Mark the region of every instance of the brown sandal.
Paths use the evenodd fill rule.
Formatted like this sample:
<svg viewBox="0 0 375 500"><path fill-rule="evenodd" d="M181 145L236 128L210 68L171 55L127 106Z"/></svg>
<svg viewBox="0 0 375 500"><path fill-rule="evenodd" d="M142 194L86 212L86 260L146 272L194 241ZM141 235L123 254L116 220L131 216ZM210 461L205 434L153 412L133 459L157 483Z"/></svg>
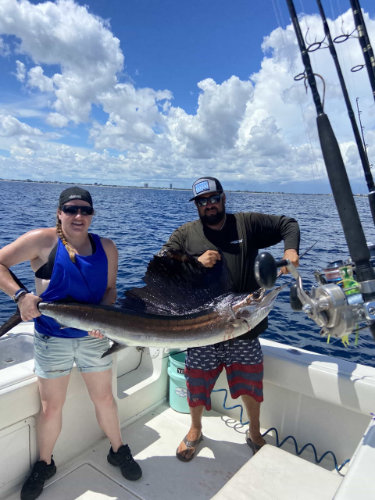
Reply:
<svg viewBox="0 0 375 500"><path fill-rule="evenodd" d="M187 435L184 437L182 442L186 445L186 449L179 452L177 448L176 453L176 455L179 460L186 462L190 461L194 457L198 444L203 440L203 436L202 433L198 439L194 441L190 441L187 439ZM185 456L185 452L192 450L191 456L187 457Z"/></svg>
<svg viewBox="0 0 375 500"><path fill-rule="evenodd" d="M259 445L254 442L250 437L250 434L248 430L246 432L246 442L253 452L253 454L257 453L264 445Z"/></svg>

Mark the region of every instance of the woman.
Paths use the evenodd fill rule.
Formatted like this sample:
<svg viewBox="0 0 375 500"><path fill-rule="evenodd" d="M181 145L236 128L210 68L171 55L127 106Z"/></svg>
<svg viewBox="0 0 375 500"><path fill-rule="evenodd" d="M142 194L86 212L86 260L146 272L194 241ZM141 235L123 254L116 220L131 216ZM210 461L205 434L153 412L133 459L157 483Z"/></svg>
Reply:
<svg viewBox="0 0 375 500"><path fill-rule="evenodd" d="M107 459L112 465L119 466L124 477L131 480L139 479L142 474L140 467L133 459L129 447L122 442L116 403L112 393L111 357L100 358L109 347L107 339L102 336L98 330L87 332L72 328L63 328L52 318L40 315L37 306L39 301L67 300L98 304L113 304L116 299L116 281L118 261L118 251L113 241L88 232L94 212L92 199L89 192L79 187L71 187L60 193L56 227L36 229L28 232L0 250L0 288L16 301L23 321L35 320L34 348L35 366L41 400L41 409L37 424L38 444L40 457L22 488L21 500L31 500L37 498L43 490L44 482L55 474L56 469L52 456L53 449L61 430L62 420L62 410L66 395L71 370L74 362L80 370L95 408L98 423L110 441L111 446ZM35 274L36 295L19 288L9 272L10 267L28 260Z"/></svg>

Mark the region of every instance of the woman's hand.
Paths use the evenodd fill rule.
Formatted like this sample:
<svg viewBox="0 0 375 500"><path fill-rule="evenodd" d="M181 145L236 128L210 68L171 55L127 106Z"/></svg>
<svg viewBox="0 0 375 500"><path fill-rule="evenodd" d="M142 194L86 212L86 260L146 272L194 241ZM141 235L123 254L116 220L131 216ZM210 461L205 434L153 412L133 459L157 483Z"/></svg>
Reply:
<svg viewBox="0 0 375 500"><path fill-rule="evenodd" d="M17 303L20 313L22 321L29 321L41 315L40 311L38 309L37 305L42 299L38 296L31 293L26 293L20 297Z"/></svg>
<svg viewBox="0 0 375 500"><path fill-rule="evenodd" d="M88 331L88 335L92 336L93 337L101 339L105 337L104 336L100 331L101 330L90 330L92 331Z"/></svg>

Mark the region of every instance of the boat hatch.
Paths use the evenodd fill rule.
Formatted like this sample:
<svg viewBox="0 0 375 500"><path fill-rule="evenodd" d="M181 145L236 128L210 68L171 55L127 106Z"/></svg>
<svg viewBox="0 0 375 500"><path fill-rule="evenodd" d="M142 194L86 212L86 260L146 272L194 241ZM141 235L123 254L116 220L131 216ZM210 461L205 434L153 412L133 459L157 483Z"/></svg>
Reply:
<svg viewBox="0 0 375 500"><path fill-rule="evenodd" d="M26 334L17 334L10 336L4 337L0 339L0 370L4 369L17 364L33 359L33 335L25 333Z"/></svg>

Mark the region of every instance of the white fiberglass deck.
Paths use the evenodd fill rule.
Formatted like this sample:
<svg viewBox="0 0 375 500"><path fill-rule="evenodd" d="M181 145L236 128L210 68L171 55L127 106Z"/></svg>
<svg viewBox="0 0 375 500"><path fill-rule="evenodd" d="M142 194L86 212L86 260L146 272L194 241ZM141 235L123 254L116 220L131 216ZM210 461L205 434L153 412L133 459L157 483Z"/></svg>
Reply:
<svg viewBox="0 0 375 500"><path fill-rule="evenodd" d="M195 458L189 463L179 462L175 456L176 447L189 428L190 415L173 411L165 401L168 397L167 355L161 350L128 348L118 352L114 358L113 385L124 436L143 471L143 477L137 482L126 481L119 470L106 462L109 444L100 431L83 381L76 369L72 372L63 417L63 429L55 448L54 456L58 472L46 485L40 500L123 500L132 499L155 500L187 499L244 500L329 500L375 499L375 490L371 473L375 459L375 421L372 417L375 411L375 369L320 355L267 340L262 342L265 359L264 402L261 407L262 432L277 427L281 442L291 435L297 439L299 451L309 442L314 444L319 458L328 451L334 452L340 465L347 458L352 462L339 473L335 471L332 456L328 454L320 464L316 466L311 446L306 447L300 457L296 457L293 441L288 439L281 449L276 447L274 430L266 435L267 445L253 457L245 441L245 427L239 424L238 400L234 401L229 398L223 410L224 395L227 387L225 373L219 377L212 397L213 411L203 415L203 429L204 439ZM36 435L36 420L40 404L31 351L26 361L16 353L11 355L10 343L21 344L22 355L28 344L32 345L32 335L23 324L11 340L0 338L5 364L0 372L0 500L18 500L21 486L37 456Z"/></svg>
<svg viewBox="0 0 375 500"><path fill-rule="evenodd" d="M327 500L332 498L343 477L335 471L331 472L297 457L279 448L268 445L252 458L251 451L245 441L245 428L232 419L211 411L203 417L204 439L195 458L189 463L180 462L175 456L176 447L188 428L190 420L189 415L176 412L165 404L123 428L123 435L143 470L143 476L139 481L131 482L124 479L119 469L108 464L106 458L109 446L105 439L99 441L84 453L64 466L60 466L56 456L57 474L46 485L40 500L112 500L143 499L147 500L198 499L261 499ZM6 500L19 500L18 492ZM333 468L332 461L326 460L325 467ZM311 459L312 455L307 450L304 458ZM267 442L272 443L273 439L267 436Z"/></svg>

